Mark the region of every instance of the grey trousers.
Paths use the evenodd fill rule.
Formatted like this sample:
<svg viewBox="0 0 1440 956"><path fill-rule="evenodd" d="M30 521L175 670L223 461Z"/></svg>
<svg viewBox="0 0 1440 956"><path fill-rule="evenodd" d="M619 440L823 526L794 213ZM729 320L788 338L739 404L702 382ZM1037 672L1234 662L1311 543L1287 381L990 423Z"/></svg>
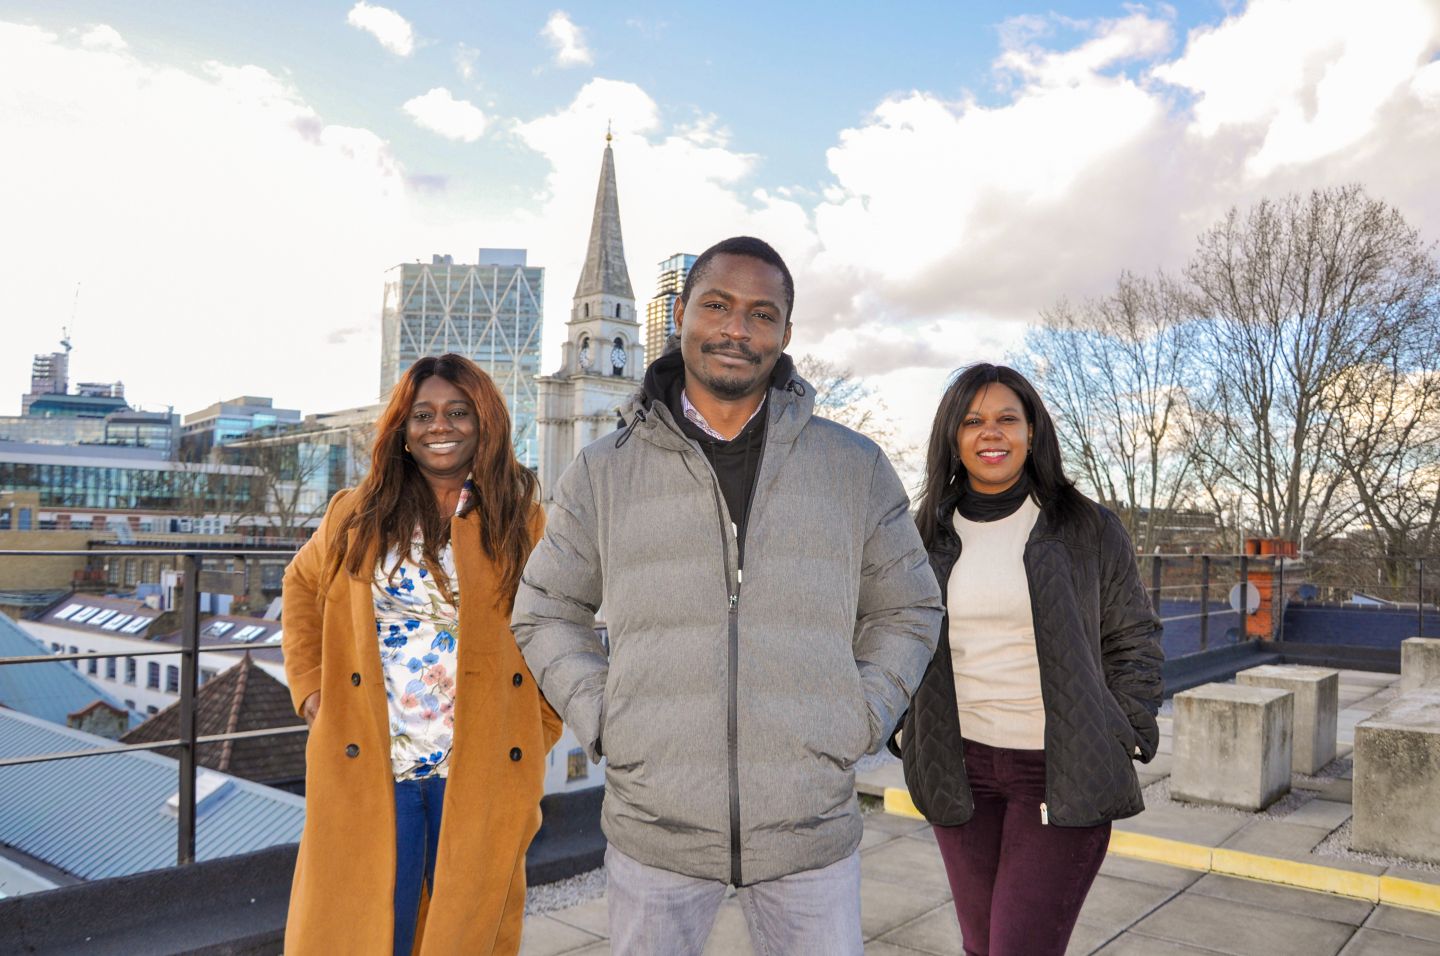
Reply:
<svg viewBox="0 0 1440 956"><path fill-rule="evenodd" d="M860 910L860 860L858 851L825 867L739 888L737 894L756 956L863 956ZM612 953L616 956L701 956L728 887L726 883L689 877L637 861L611 846L606 851L607 895Z"/></svg>

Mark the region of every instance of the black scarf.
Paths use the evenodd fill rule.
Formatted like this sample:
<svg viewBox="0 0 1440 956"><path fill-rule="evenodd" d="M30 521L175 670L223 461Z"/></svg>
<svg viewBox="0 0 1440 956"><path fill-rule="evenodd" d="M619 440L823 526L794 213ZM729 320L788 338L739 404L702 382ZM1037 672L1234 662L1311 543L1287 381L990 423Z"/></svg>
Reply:
<svg viewBox="0 0 1440 956"><path fill-rule="evenodd" d="M1010 488L995 494L980 493L971 488L967 477L963 484L960 497L957 503L957 510L962 517L970 521L989 522L1006 518L1017 511L1031 492L1031 484L1027 474L1023 469L1018 479Z"/></svg>

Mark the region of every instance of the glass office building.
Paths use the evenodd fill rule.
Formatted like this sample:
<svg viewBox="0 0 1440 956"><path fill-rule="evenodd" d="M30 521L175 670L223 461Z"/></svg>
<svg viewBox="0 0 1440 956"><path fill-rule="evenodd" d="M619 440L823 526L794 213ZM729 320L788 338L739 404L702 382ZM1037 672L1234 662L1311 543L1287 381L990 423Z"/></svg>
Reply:
<svg viewBox="0 0 1440 956"><path fill-rule="evenodd" d="M13 492L37 492L41 509L64 508L175 513L248 514L264 506L264 487L259 469L240 466L178 463L151 456L118 455L101 448L43 446L0 442L0 488Z"/></svg>
<svg viewBox="0 0 1440 956"><path fill-rule="evenodd" d="M645 360L648 365L660 356L667 338L674 330L673 313L674 303L683 289L684 282L697 257L689 254L676 254L659 263L659 276L656 294L646 306L646 349Z"/></svg>

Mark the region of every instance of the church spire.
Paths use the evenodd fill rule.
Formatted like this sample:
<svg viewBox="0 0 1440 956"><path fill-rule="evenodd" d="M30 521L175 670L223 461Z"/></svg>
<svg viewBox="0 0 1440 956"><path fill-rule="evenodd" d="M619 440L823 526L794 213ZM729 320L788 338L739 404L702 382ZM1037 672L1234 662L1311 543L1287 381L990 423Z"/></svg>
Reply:
<svg viewBox="0 0 1440 956"><path fill-rule="evenodd" d="M633 294L624 255L610 131L607 126L606 142L585 262L575 294L577 300L583 296L602 294L633 300Z"/></svg>

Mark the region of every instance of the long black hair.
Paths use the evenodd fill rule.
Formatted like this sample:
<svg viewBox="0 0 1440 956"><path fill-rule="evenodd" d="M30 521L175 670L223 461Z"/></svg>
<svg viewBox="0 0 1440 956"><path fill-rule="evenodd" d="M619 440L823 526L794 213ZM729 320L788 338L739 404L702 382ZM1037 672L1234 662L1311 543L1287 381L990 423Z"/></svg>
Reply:
<svg viewBox="0 0 1440 956"><path fill-rule="evenodd" d="M1098 517L1093 504L1083 496L1065 474L1055 425L1033 384L1013 368L978 362L956 372L937 407L927 450L925 483L916 519L922 540L929 548L941 523L949 517L940 514L940 506L950 493L963 488L967 475L959 453L957 434L978 393L991 384L1004 384L1020 398L1028 426L1032 428L1031 448L1023 465L1040 508L1052 511L1060 524Z"/></svg>

